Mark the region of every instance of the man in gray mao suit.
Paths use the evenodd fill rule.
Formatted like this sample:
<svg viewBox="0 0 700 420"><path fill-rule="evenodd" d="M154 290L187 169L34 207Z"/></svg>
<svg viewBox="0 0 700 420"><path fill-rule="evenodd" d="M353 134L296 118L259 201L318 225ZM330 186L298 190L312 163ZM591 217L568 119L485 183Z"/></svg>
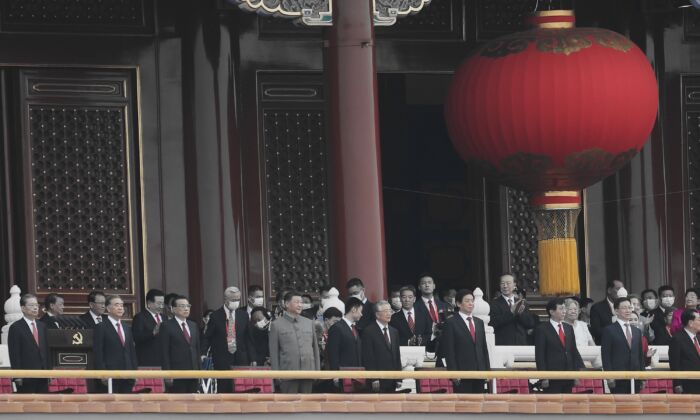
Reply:
<svg viewBox="0 0 700 420"><path fill-rule="evenodd" d="M318 342L312 321L302 316L302 296L296 292L288 292L284 297L286 309L283 315L272 322L269 333L269 345L272 370L320 370L320 362ZM291 380L280 380L280 388L282 393L311 393L313 380L303 380L293 379Z"/></svg>

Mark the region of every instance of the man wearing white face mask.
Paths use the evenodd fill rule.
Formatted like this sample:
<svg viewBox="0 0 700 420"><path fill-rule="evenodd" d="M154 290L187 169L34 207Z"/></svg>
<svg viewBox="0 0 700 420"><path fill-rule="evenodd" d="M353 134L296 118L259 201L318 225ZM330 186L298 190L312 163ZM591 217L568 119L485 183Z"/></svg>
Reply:
<svg viewBox="0 0 700 420"><path fill-rule="evenodd" d="M375 320L373 304L366 298L364 285L361 279L357 278L352 278L346 283L346 288L348 293L348 297L354 297L360 300L363 304L363 313L364 315L357 324L357 328L360 332L367 326Z"/></svg>
<svg viewBox="0 0 700 420"><path fill-rule="evenodd" d="M214 370L230 370L232 366L249 366L249 359L247 353L247 341L248 313L246 308L241 308L241 291L236 287L229 287L224 292L224 305L212 313L206 330L206 338L211 347ZM231 380L218 380L218 392L224 393L233 391L233 384Z"/></svg>
<svg viewBox="0 0 700 420"><path fill-rule="evenodd" d="M596 343L600 346L602 333L604 328L616 322L615 313L613 307L613 302L618 298L627 296L627 293L621 280L614 280L607 283L606 288L606 299L596 303L591 307L590 314L590 325L591 333Z"/></svg>
<svg viewBox="0 0 700 420"><path fill-rule="evenodd" d="M253 285L248 288L248 297L246 310L249 321L252 310L256 307L265 307L264 292L261 286Z"/></svg>

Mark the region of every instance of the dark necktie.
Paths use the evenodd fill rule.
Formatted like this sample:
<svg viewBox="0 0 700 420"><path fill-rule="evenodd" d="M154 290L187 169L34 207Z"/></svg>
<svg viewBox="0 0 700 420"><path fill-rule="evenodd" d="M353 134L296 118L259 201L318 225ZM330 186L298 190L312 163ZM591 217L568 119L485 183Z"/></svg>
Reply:
<svg viewBox="0 0 700 420"><path fill-rule="evenodd" d="M351 327L353 335L356 339L358 337L358 333L357 328L355 323L353 323Z"/></svg>
<svg viewBox="0 0 700 420"><path fill-rule="evenodd" d="M387 346L389 346L390 348L391 344L388 332L388 328L386 327L385 328L384 326L383 331L384 336Z"/></svg>
<svg viewBox="0 0 700 420"><path fill-rule="evenodd" d="M123 335L120 322L118 322L116 323L117 333L121 342L121 343L123 347L125 343L124 335Z"/></svg>
<svg viewBox="0 0 700 420"><path fill-rule="evenodd" d="M469 331L474 342L476 341L476 337L474 324L473 323L472 318L471 316L467 318Z"/></svg>
<svg viewBox="0 0 700 420"><path fill-rule="evenodd" d="M186 323L184 322L182 322L182 329L185 340L189 343L187 344L191 343L191 337L187 329Z"/></svg>
<svg viewBox="0 0 700 420"><path fill-rule="evenodd" d="M414 332L415 334L415 323L412 316L411 312L408 312L407 320L409 328L413 334Z"/></svg>
<svg viewBox="0 0 700 420"><path fill-rule="evenodd" d="M565 344L566 342L564 332L561 323L559 323L558 326L558 331L559 339L563 347L567 346Z"/></svg>

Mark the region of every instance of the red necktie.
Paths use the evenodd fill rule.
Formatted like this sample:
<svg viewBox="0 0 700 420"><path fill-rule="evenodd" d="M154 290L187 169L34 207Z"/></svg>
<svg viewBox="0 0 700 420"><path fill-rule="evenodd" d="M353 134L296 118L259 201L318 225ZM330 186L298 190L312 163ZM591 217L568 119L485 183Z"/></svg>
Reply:
<svg viewBox="0 0 700 420"><path fill-rule="evenodd" d="M32 321L32 333L35 341L38 346L39 344L39 338L37 329L34 321ZM697 340L696 342L696 347L697 345Z"/></svg>
<svg viewBox="0 0 700 420"><path fill-rule="evenodd" d="M474 342L476 341L476 337L474 323L473 325L472 317L469 317L467 318L468 322L468 327L472 338Z"/></svg>
<svg viewBox="0 0 700 420"><path fill-rule="evenodd" d="M699 344L697 336L693 339L696 350L697 352L699 356L700 354L700 344Z"/></svg>
<svg viewBox="0 0 700 420"><path fill-rule="evenodd" d="M358 337L358 333L357 328L355 323L353 323L351 328L352 330L353 335L356 339Z"/></svg>
<svg viewBox="0 0 700 420"><path fill-rule="evenodd" d="M120 339L122 346L124 346L125 342L124 335L123 335L120 322L118 322L116 323L117 333Z"/></svg>
<svg viewBox="0 0 700 420"><path fill-rule="evenodd" d="M414 332L415 334L415 323L412 316L411 312L408 312L408 316L407 320L409 328L413 334Z"/></svg>
<svg viewBox="0 0 700 420"><path fill-rule="evenodd" d="M564 332L561 323L559 323L558 326L558 331L559 339L563 347L566 347L566 342Z"/></svg>
<svg viewBox="0 0 700 420"><path fill-rule="evenodd" d="M436 323L438 322L438 317L432 302L432 300L428 300L428 303L430 315L433 322Z"/></svg>
<svg viewBox="0 0 700 420"><path fill-rule="evenodd" d="M161 319L160 314L156 314L156 318L157 324L160 324L161 323Z"/></svg>
<svg viewBox="0 0 700 420"><path fill-rule="evenodd" d="M183 334L188 344L191 343L191 337L187 329L186 323L184 322L182 322L182 328Z"/></svg>
<svg viewBox="0 0 700 420"><path fill-rule="evenodd" d="M386 327L383 328L384 336L387 346L389 346L390 348L391 344L390 339L388 333L388 328Z"/></svg>
<svg viewBox="0 0 700 420"><path fill-rule="evenodd" d="M628 346L631 350L632 344L632 334L629 323L626 323L625 325L626 329L626 333L625 333L628 345Z"/></svg>

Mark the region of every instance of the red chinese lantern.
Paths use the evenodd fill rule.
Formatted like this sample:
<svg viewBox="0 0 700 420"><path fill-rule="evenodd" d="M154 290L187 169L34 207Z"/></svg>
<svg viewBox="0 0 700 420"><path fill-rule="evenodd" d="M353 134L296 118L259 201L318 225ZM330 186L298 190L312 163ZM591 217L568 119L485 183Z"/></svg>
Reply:
<svg viewBox="0 0 700 420"><path fill-rule="evenodd" d="M446 120L451 139L463 159L482 168L486 174L510 186L530 192L538 227L538 249L541 293L545 295L579 294L578 264L574 231L581 204L580 191L621 168L642 148L654 124L658 103L658 90L654 73L642 51L622 35L601 28L575 28L573 11L537 12L533 19L534 29L502 37L487 43L461 65L455 74L445 106Z"/></svg>

